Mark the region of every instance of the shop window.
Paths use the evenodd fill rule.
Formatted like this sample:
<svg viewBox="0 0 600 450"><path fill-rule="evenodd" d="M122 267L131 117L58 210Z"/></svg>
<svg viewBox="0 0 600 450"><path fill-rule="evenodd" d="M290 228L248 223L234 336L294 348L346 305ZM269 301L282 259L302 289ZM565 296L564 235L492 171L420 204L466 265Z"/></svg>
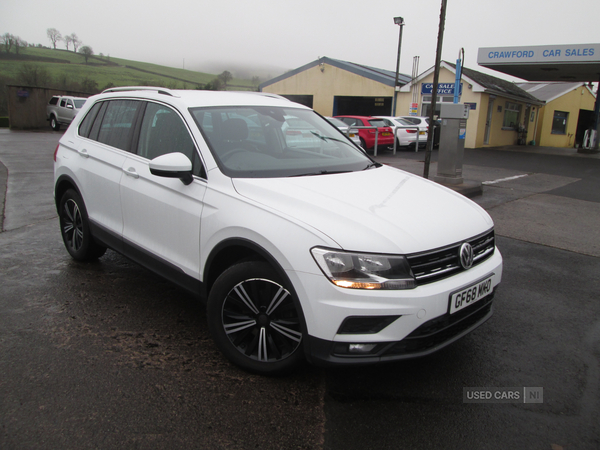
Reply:
<svg viewBox="0 0 600 450"><path fill-rule="evenodd" d="M568 112L558 111L554 111L553 121L551 134L562 134L562 135L566 134L566 131L568 119Z"/></svg>
<svg viewBox="0 0 600 450"><path fill-rule="evenodd" d="M423 117L429 117L429 113L431 109L432 95L422 95L422 102L421 113ZM440 113L440 103L453 103L455 97L450 97L446 96L442 97L438 96L436 98L436 108L434 116L439 117Z"/></svg>
<svg viewBox="0 0 600 450"><path fill-rule="evenodd" d="M506 102L504 111L504 115L503 128L516 129L520 123L521 105L516 103Z"/></svg>

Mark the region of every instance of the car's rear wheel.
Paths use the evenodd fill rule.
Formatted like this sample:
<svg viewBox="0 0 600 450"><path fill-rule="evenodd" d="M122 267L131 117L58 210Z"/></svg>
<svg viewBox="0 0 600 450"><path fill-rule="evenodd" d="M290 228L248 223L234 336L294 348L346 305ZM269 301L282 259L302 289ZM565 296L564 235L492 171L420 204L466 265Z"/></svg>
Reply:
<svg viewBox="0 0 600 450"><path fill-rule="evenodd" d="M251 372L267 375L274 375L288 372L299 365L303 359L301 318L296 305L294 294L285 285L272 267L265 262L247 261L232 266L219 276L210 292L208 300L208 326L217 345L227 358L235 364Z"/></svg>
<svg viewBox="0 0 600 450"><path fill-rule="evenodd" d="M57 120L55 116L51 116L50 122L51 128L55 131L59 131L60 129L60 125Z"/></svg>
<svg viewBox="0 0 600 450"><path fill-rule="evenodd" d="M76 260L81 261L87 261L99 258L107 251L106 247L95 242L91 234L89 224L89 220L84 203L80 195L74 189L69 189L63 195L59 204L59 217L62 237L65 246L70 255Z"/></svg>

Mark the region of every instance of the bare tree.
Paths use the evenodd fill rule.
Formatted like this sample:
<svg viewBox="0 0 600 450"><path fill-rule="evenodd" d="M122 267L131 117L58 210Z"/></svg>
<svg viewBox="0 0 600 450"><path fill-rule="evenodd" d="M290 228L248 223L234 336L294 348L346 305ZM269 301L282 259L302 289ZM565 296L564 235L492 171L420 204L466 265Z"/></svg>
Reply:
<svg viewBox="0 0 600 450"><path fill-rule="evenodd" d="M48 37L51 41L53 45L53 48L56 49L57 42L58 42L63 39L61 34L57 29L53 28L49 28L48 30L47 28L47 35Z"/></svg>
<svg viewBox="0 0 600 450"><path fill-rule="evenodd" d="M68 38L73 45L74 52L77 52L78 48L81 44L81 42L75 33L73 33L65 37L65 41ZM68 46L67 49L68 51Z"/></svg>
<svg viewBox="0 0 600 450"><path fill-rule="evenodd" d="M28 86L47 87L52 84L52 78L47 68L39 64L25 63L20 68L18 72L18 82Z"/></svg>
<svg viewBox="0 0 600 450"><path fill-rule="evenodd" d="M93 55L94 53L92 48L88 46L84 46L80 48L79 53L80 53L84 56L85 60L86 65L88 62L89 57Z"/></svg>
<svg viewBox="0 0 600 450"><path fill-rule="evenodd" d="M65 36L63 40L64 40L66 47L67 52L69 50L69 46L72 42L72 37L70 35L66 35L68 36Z"/></svg>
<svg viewBox="0 0 600 450"><path fill-rule="evenodd" d="M15 50L17 55L19 54L19 51L21 47L27 47L28 43L19 37L17 35L14 39Z"/></svg>
<svg viewBox="0 0 600 450"><path fill-rule="evenodd" d="M4 46L6 53L10 53L10 51L14 43L15 38L12 34L8 33L6 33L1 36L0 37L0 41Z"/></svg>

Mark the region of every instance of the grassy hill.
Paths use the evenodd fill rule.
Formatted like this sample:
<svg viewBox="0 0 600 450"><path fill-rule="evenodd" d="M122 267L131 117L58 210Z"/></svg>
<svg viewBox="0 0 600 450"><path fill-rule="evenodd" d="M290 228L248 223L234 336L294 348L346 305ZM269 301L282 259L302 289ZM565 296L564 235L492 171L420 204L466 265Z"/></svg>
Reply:
<svg viewBox="0 0 600 450"><path fill-rule="evenodd" d="M0 45L0 117L6 116L8 112L5 84L14 84L51 88L91 94L97 93L108 87L129 86L157 86L175 89L186 89L207 88L208 83L213 85L217 75L129 60L98 55L91 56L86 64L83 55L68 50L37 47L21 48L18 55L13 51L7 54ZM257 86L251 80L234 78L227 83L227 90L256 90Z"/></svg>
<svg viewBox="0 0 600 450"><path fill-rule="evenodd" d="M20 49L19 54L0 52L0 77L10 80L14 83L21 83L19 76L24 63L33 64L43 67L49 74L54 85L70 82L78 82L87 78L96 82L99 90L108 85L118 86L133 85L155 85L178 89L186 88L191 89L204 85L215 79L217 75L204 73L141 62L97 55L90 57L86 65L83 55L71 51L56 49L27 47ZM228 89L245 90L255 90L251 80L234 79L228 83Z"/></svg>

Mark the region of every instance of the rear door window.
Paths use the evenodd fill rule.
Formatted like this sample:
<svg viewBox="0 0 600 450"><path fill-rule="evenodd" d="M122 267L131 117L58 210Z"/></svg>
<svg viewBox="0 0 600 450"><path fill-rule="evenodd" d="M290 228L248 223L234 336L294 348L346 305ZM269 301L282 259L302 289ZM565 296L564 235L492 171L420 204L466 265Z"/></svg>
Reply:
<svg viewBox="0 0 600 450"><path fill-rule="evenodd" d="M142 104L142 101L130 100L112 100L108 102L98 133L96 141L124 150L129 150L133 129L134 122L138 110Z"/></svg>

